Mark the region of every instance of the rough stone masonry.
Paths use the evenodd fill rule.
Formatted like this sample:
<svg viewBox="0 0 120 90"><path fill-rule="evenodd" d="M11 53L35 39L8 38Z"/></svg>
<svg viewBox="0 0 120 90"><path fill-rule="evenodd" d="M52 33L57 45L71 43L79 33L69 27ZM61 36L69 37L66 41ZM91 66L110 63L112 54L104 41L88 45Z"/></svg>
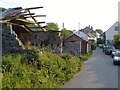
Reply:
<svg viewBox="0 0 120 90"><path fill-rule="evenodd" d="M11 25L6 24L2 24L2 54L6 54L11 53L21 52L23 48L21 48L29 43L32 47L33 46L40 48L43 48L47 50L52 51L54 53L62 53L62 43L61 32L59 31L33 31L27 32L24 28L12 25L12 29L10 26Z"/></svg>

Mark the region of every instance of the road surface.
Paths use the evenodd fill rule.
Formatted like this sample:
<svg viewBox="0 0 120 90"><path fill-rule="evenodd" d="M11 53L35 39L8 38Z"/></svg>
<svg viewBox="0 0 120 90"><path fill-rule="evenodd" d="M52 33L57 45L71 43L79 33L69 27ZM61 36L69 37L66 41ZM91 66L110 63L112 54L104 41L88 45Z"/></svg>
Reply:
<svg viewBox="0 0 120 90"><path fill-rule="evenodd" d="M93 54L89 60L83 63L82 70L72 79L61 88L118 88L118 66L113 65L111 56L109 55L105 55L102 51L102 49L98 48L93 52Z"/></svg>

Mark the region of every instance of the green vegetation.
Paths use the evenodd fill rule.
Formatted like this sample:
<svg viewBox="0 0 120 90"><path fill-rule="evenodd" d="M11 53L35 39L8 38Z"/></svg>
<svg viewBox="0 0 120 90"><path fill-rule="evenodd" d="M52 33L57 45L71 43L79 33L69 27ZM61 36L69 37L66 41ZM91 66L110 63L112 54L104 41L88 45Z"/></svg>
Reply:
<svg viewBox="0 0 120 90"><path fill-rule="evenodd" d="M30 51L28 53L24 54L10 55L6 55L2 57L2 73L3 71L2 86L4 88L58 88L69 80L69 79L73 77L75 73L79 72L83 61L84 61L90 57L91 53L84 55L81 59L74 56L70 54L64 54L60 56L57 55L47 51L40 50L33 48L35 49L30 49Z"/></svg>
<svg viewBox="0 0 120 90"><path fill-rule="evenodd" d="M102 34L104 32L100 29L99 29L94 30L100 34Z"/></svg>
<svg viewBox="0 0 120 90"><path fill-rule="evenodd" d="M114 45L116 49L120 49L120 34L116 34L115 36L114 34L114 41L115 41Z"/></svg>
<svg viewBox="0 0 120 90"><path fill-rule="evenodd" d="M0 6L0 11L2 11L2 12L6 10L5 8L1 7Z"/></svg>
<svg viewBox="0 0 120 90"><path fill-rule="evenodd" d="M36 31L43 30L41 28L34 24L28 24L27 27L29 27L31 30Z"/></svg>
<svg viewBox="0 0 120 90"><path fill-rule="evenodd" d="M94 50L96 49L96 43L93 41L91 41L90 45L91 43L91 49Z"/></svg>
<svg viewBox="0 0 120 90"><path fill-rule="evenodd" d="M2 87L2 75L0 71L0 90Z"/></svg>
<svg viewBox="0 0 120 90"><path fill-rule="evenodd" d="M73 31L65 29L63 29L62 32L63 40L64 40L70 36L73 32Z"/></svg>
<svg viewBox="0 0 120 90"><path fill-rule="evenodd" d="M82 61L84 61L88 60L91 56L93 52L91 51L87 54L81 55L81 56Z"/></svg>
<svg viewBox="0 0 120 90"><path fill-rule="evenodd" d="M49 22L51 23L47 23L47 25L46 30L50 30L55 31L59 30L58 24L57 23Z"/></svg>

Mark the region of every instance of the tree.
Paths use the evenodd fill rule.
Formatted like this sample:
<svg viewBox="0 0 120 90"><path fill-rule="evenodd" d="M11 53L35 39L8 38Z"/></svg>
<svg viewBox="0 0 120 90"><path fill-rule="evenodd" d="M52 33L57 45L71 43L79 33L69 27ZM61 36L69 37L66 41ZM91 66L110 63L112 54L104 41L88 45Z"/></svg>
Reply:
<svg viewBox="0 0 120 90"><path fill-rule="evenodd" d="M120 34L116 34L115 36L114 34L114 40L115 42L120 41Z"/></svg>
<svg viewBox="0 0 120 90"><path fill-rule="evenodd" d="M100 38L97 38L97 44L104 44L104 40Z"/></svg>
<svg viewBox="0 0 120 90"><path fill-rule="evenodd" d="M104 32L100 29L99 29L94 30L100 34L102 34Z"/></svg>
<svg viewBox="0 0 120 90"><path fill-rule="evenodd" d="M104 32L99 36L102 37L101 39L103 42L104 45L106 41L106 32Z"/></svg>
<svg viewBox="0 0 120 90"><path fill-rule="evenodd" d="M116 34L115 36L114 34L114 41L115 41L114 45L116 49L120 49L120 34Z"/></svg>
<svg viewBox="0 0 120 90"><path fill-rule="evenodd" d="M54 31L59 30L58 24L57 23L49 22L51 23L47 23L46 31L47 30L53 30Z"/></svg>
<svg viewBox="0 0 120 90"><path fill-rule="evenodd" d="M0 11L2 11L2 12L6 10L5 8L1 7L0 6Z"/></svg>
<svg viewBox="0 0 120 90"><path fill-rule="evenodd" d="M62 31L63 40L64 40L68 37L74 32L70 30L67 30L65 27Z"/></svg>

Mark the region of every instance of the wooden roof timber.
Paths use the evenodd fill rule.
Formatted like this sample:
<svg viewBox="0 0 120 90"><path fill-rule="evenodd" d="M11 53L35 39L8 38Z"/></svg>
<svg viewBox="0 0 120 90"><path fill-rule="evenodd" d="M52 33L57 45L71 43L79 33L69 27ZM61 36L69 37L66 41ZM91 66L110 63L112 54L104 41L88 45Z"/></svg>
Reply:
<svg viewBox="0 0 120 90"><path fill-rule="evenodd" d="M32 30L25 25L21 25L14 23L9 22L9 24L15 25L16 26L24 28L27 32L31 32Z"/></svg>
<svg viewBox="0 0 120 90"><path fill-rule="evenodd" d="M34 16L30 17L32 16L26 17L24 18L28 18L37 17L46 17L46 15L36 15Z"/></svg>
<svg viewBox="0 0 120 90"><path fill-rule="evenodd" d="M35 15L35 13L32 13L28 14L21 14L25 16L30 15Z"/></svg>
<svg viewBox="0 0 120 90"><path fill-rule="evenodd" d="M36 9L43 8L43 6L39 7L34 7L23 9L24 10Z"/></svg>
<svg viewBox="0 0 120 90"><path fill-rule="evenodd" d="M38 22L37 24L38 21L31 15L30 14L31 17L38 26L40 28L44 31L44 30ZM31 13L30 10L27 10L29 14Z"/></svg>
<svg viewBox="0 0 120 90"><path fill-rule="evenodd" d="M41 24L46 22L21 22L21 24Z"/></svg>
<svg viewBox="0 0 120 90"><path fill-rule="evenodd" d="M10 19L12 19L9 21L16 19L21 19L25 18L23 19L30 18L31 18L35 21L33 22L27 21L29 22L19 20L14 21L13 21L9 23L14 23L15 25L16 21L17 21L18 24L16 25L20 24L19 25L34 24L38 24L36 25L44 31L44 29L42 28L45 28L40 25L42 23L46 23L44 22L38 22L34 17L46 17L46 15L35 15L35 13L31 13L30 11L31 9L35 9L44 8L42 6L40 7L35 7L23 9L18 13L17 14L13 14L13 17L12 14ZM26 16L29 15L31 16ZM35 16L33 16L33 15L34 15Z"/></svg>
<svg viewBox="0 0 120 90"><path fill-rule="evenodd" d="M26 17L23 16L34 15L36 14L34 13L30 13L32 14L20 14L12 16L12 18L21 18L21 19Z"/></svg>
<svg viewBox="0 0 120 90"><path fill-rule="evenodd" d="M41 27L34 26L36 27L28 27L31 28L39 28ZM41 28L46 28L48 26L42 26Z"/></svg>
<svg viewBox="0 0 120 90"><path fill-rule="evenodd" d="M30 22L27 22L19 20L13 20L9 21L12 23L16 23L20 25L31 24Z"/></svg>
<svg viewBox="0 0 120 90"><path fill-rule="evenodd" d="M25 24L39 24L46 23L44 21L42 22L30 22Z"/></svg>
<svg viewBox="0 0 120 90"><path fill-rule="evenodd" d="M24 16L31 15L35 15L35 13L26 14L20 13L16 15L15 16L19 15L17 16Z"/></svg>

